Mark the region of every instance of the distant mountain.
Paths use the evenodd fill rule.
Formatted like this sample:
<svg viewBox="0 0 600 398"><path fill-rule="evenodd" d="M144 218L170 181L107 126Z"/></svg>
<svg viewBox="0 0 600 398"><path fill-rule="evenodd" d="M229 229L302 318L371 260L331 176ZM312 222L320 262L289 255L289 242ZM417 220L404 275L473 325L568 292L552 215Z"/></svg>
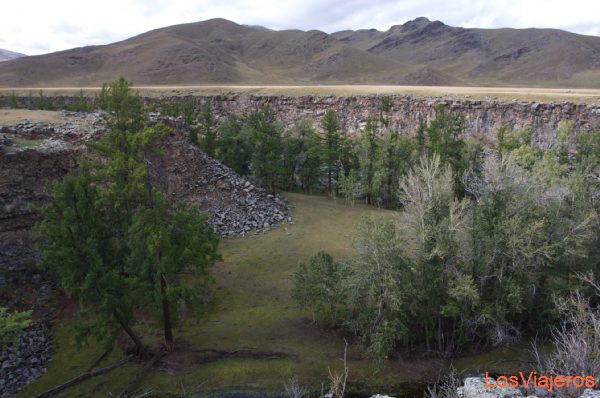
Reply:
<svg viewBox="0 0 600 398"><path fill-rule="evenodd" d="M78 48L60 52L14 60L0 64L0 86L10 87L45 86L80 86L97 85L123 76L138 85L190 85L199 84L266 85L360 84L475 85L568 86L600 87L600 37L585 36L554 29L467 29L448 26L438 21L419 18L401 25L394 26L384 32L375 29L337 32L329 34L316 30L309 31L291 30L276 31L257 26L240 25L224 19L218 19L157 29L114 44Z"/></svg>
<svg viewBox="0 0 600 398"><path fill-rule="evenodd" d="M427 65L463 81L476 85L500 84L505 85L548 85L553 86L564 85L600 87L600 37L586 36L555 29L469 29L448 26L439 21L431 21L426 18L421 17L401 25L393 26L387 31L365 30L336 32L332 36L344 43L363 50L392 59Z"/></svg>
<svg viewBox="0 0 600 398"><path fill-rule="evenodd" d="M23 54L6 50L0 49L0 62L14 59L26 56L27 55Z"/></svg>

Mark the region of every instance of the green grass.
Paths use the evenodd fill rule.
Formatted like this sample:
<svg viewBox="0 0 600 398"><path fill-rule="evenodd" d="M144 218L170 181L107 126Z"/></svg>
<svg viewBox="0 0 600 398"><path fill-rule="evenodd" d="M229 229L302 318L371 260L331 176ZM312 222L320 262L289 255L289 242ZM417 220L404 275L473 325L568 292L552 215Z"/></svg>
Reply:
<svg viewBox="0 0 600 398"><path fill-rule="evenodd" d="M325 250L339 258L353 255L349 238L355 224L362 214L377 210L362 205L348 206L342 200L334 201L326 197L287 194L293 209L294 224L285 224L265 234L224 239L220 247L224 261L215 267L216 283L212 303L202 319L186 319L175 331L176 338L183 344L221 349L248 347L263 351L288 353L285 359L225 359L181 368L172 373L154 369L144 377L137 388L154 391L159 396L181 396L184 390L188 393L218 391L261 391L282 392L282 383L296 374L302 383L318 391L327 378L329 368L340 371L345 338L339 332L313 324L311 314L297 310L290 297L293 274L298 265L320 250ZM348 358L350 389L357 391L413 396L417 384L435 380L447 363L434 359L410 359L386 361L378 373L366 358L358 342L350 340ZM74 348L68 320L53 330L56 354L45 375L21 392L20 397L28 397L48 389L84 371L101 354L101 349L92 345L83 349ZM139 365L131 364L68 390L61 396L108 396L109 392L118 393ZM462 360L460 368L490 369L497 356L486 354ZM141 326L147 342L155 345L160 342L160 328L149 329L147 324ZM116 361L123 354L118 348L102 365ZM385 211L391 218L396 215L390 211ZM515 352L506 354L512 358Z"/></svg>

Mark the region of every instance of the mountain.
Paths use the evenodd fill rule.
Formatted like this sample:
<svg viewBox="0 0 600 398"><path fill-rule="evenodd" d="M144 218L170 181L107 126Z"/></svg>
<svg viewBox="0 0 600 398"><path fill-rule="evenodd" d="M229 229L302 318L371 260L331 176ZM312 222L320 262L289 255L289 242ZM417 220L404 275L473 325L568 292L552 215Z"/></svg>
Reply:
<svg viewBox="0 0 600 398"><path fill-rule="evenodd" d="M6 50L0 49L0 62L18 58L26 56L27 55L23 54Z"/></svg>
<svg viewBox="0 0 600 398"><path fill-rule="evenodd" d="M292 30L274 31L258 27L243 26L223 19L215 19L207 21L173 26L155 30L110 45L86 47L10 61L0 65L0 85L13 87L24 86L51 86L98 85L122 76L139 85L162 84L286 84L347 83L367 84L384 81L397 82L409 73L416 72L419 68L411 64L373 54L342 43L324 32Z"/></svg>
<svg viewBox="0 0 600 398"><path fill-rule="evenodd" d="M282 30L277 31L258 26L240 25L224 19L214 19L196 23L177 25L150 31L123 41L103 46L90 46L0 63L0 86L11 87L56 86L82 86L99 85L123 76L138 85L192 85L201 84L248 85L376 84L556 86L600 87L600 37L585 36L554 29L468 29L450 26L423 18L418 18L401 25L397 25L384 32L375 29L339 32L328 34L321 31Z"/></svg>
<svg viewBox="0 0 600 398"><path fill-rule="evenodd" d="M421 17L401 25L392 26L388 31L366 30L336 32L331 35L344 43L359 49L391 59L423 64L473 85L485 85L496 84L500 85L579 86L600 87L600 37L586 36L555 29L468 29L449 26L439 21L431 21L426 18Z"/></svg>

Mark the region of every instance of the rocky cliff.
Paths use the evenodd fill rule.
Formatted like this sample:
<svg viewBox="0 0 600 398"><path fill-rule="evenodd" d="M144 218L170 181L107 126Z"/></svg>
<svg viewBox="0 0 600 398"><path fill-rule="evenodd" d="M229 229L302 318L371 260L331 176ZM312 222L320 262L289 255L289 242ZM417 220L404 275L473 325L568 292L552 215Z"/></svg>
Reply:
<svg viewBox="0 0 600 398"><path fill-rule="evenodd" d="M600 128L600 100L594 104L582 104L566 102L538 102L486 100L477 100L434 97L419 97L407 95L393 95L391 109L385 116L389 119L390 127L399 130L401 134L414 135L421 120L427 121L434 116L436 106L443 105L446 109L462 113L466 117L467 135L494 138L498 129L503 126L513 129L529 125L534 129L534 143L544 147L551 145L555 140L555 133L560 122L569 120L574 122L576 129L583 131L590 131ZM369 117L378 117L380 113L381 96L372 95L339 97L335 96L270 96L236 95L231 94L208 97L196 97L199 103L211 102L213 111L219 121L231 114L240 115L267 105L275 110L285 127L290 127L301 118L312 118L317 128L321 118L328 109L335 110L340 119L344 132L351 136L357 135ZM144 98L145 102L157 104L162 101L191 99L182 96L157 98L153 97ZM56 106L73 103L78 98L70 97L54 97L50 99ZM36 98L20 97L16 100L23 107L35 105ZM7 97L0 97L0 103L8 101Z"/></svg>
<svg viewBox="0 0 600 398"><path fill-rule="evenodd" d="M462 113L466 117L467 136L482 136L495 137L497 131L502 125L512 129L530 125L534 131L534 142L542 146L551 145L555 140L555 135L559 122L568 120L573 121L577 130L588 131L600 128L600 103L596 104L512 102L468 100L448 100L440 98L428 98L408 96L393 96L391 110L384 115L389 119L390 127L397 129L401 134L415 135L421 120L426 121L434 117L436 105L443 105L446 109ZM282 96L271 97L263 96L216 96L211 98L202 98L203 102L210 100L217 117L223 118L230 114L239 114L268 105L274 109L285 126L291 126L299 119L305 117L314 118L316 126L327 109L333 109L338 114L344 131L351 136L358 134L369 117L379 117L380 96L329 97L307 96L288 97Z"/></svg>

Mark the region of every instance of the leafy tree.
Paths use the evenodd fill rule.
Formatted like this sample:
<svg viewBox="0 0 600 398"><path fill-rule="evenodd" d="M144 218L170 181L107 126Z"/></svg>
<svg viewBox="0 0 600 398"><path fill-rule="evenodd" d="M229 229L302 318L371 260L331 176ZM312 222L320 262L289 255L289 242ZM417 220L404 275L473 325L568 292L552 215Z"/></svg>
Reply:
<svg viewBox="0 0 600 398"><path fill-rule="evenodd" d="M415 277L410 260L405 257L401 249L402 241L399 237L393 220L377 215L369 215L361 219L353 236L352 243L358 254L345 262L343 272L346 295L347 315L343 322L352 331L360 335L368 346L369 356L377 362L393 351L398 341L407 339L407 330L401 315L405 302L405 296L417 293L412 290L417 286L413 284Z"/></svg>
<svg viewBox="0 0 600 398"><path fill-rule="evenodd" d="M9 107L14 109L18 109L19 107L18 101L15 93L14 90L13 90L9 96L8 101L8 105Z"/></svg>
<svg viewBox="0 0 600 398"><path fill-rule="evenodd" d="M155 191L152 206L142 210L136 214L128 232L130 254L127 260L127 266L131 273L139 279L139 295L147 302L151 302L162 309L162 320L167 351L172 351L174 346L172 313L174 301L183 300L190 302L199 299L213 278L208 271L220 257L217 253L218 237L208 225L206 215L198 215L197 209L183 206L172 208L163 195ZM191 271L195 276L192 283L184 283L179 276L184 271Z"/></svg>
<svg viewBox="0 0 600 398"><path fill-rule="evenodd" d="M320 142L320 138L312 126L312 121L308 119L300 119L292 128L284 133L282 145L282 176L281 186L290 190L294 189L296 178L299 180L301 189L310 192L318 185L321 174L321 161L320 157L321 151Z"/></svg>
<svg viewBox="0 0 600 398"><path fill-rule="evenodd" d="M147 119L147 115L144 109L143 103L139 95L132 95L131 83L122 78L110 84L103 84L100 94L97 101L101 109L108 111L104 119L109 131L128 132L134 132L141 131ZM114 134L115 138L124 142L122 134ZM120 150L125 149L119 145Z"/></svg>
<svg viewBox="0 0 600 398"><path fill-rule="evenodd" d="M340 180L339 188L341 192L344 196L346 200L346 202L350 202L353 207L354 205L356 197L362 194L362 185L360 180L357 174L357 170L352 169L346 174L342 169L342 176Z"/></svg>
<svg viewBox="0 0 600 398"><path fill-rule="evenodd" d="M329 318L334 323L336 319L336 308L339 302L341 302L340 265L327 253L321 251L310 258L309 264L301 264L294 274L294 287L292 291L292 296L301 309L310 309L322 316Z"/></svg>

